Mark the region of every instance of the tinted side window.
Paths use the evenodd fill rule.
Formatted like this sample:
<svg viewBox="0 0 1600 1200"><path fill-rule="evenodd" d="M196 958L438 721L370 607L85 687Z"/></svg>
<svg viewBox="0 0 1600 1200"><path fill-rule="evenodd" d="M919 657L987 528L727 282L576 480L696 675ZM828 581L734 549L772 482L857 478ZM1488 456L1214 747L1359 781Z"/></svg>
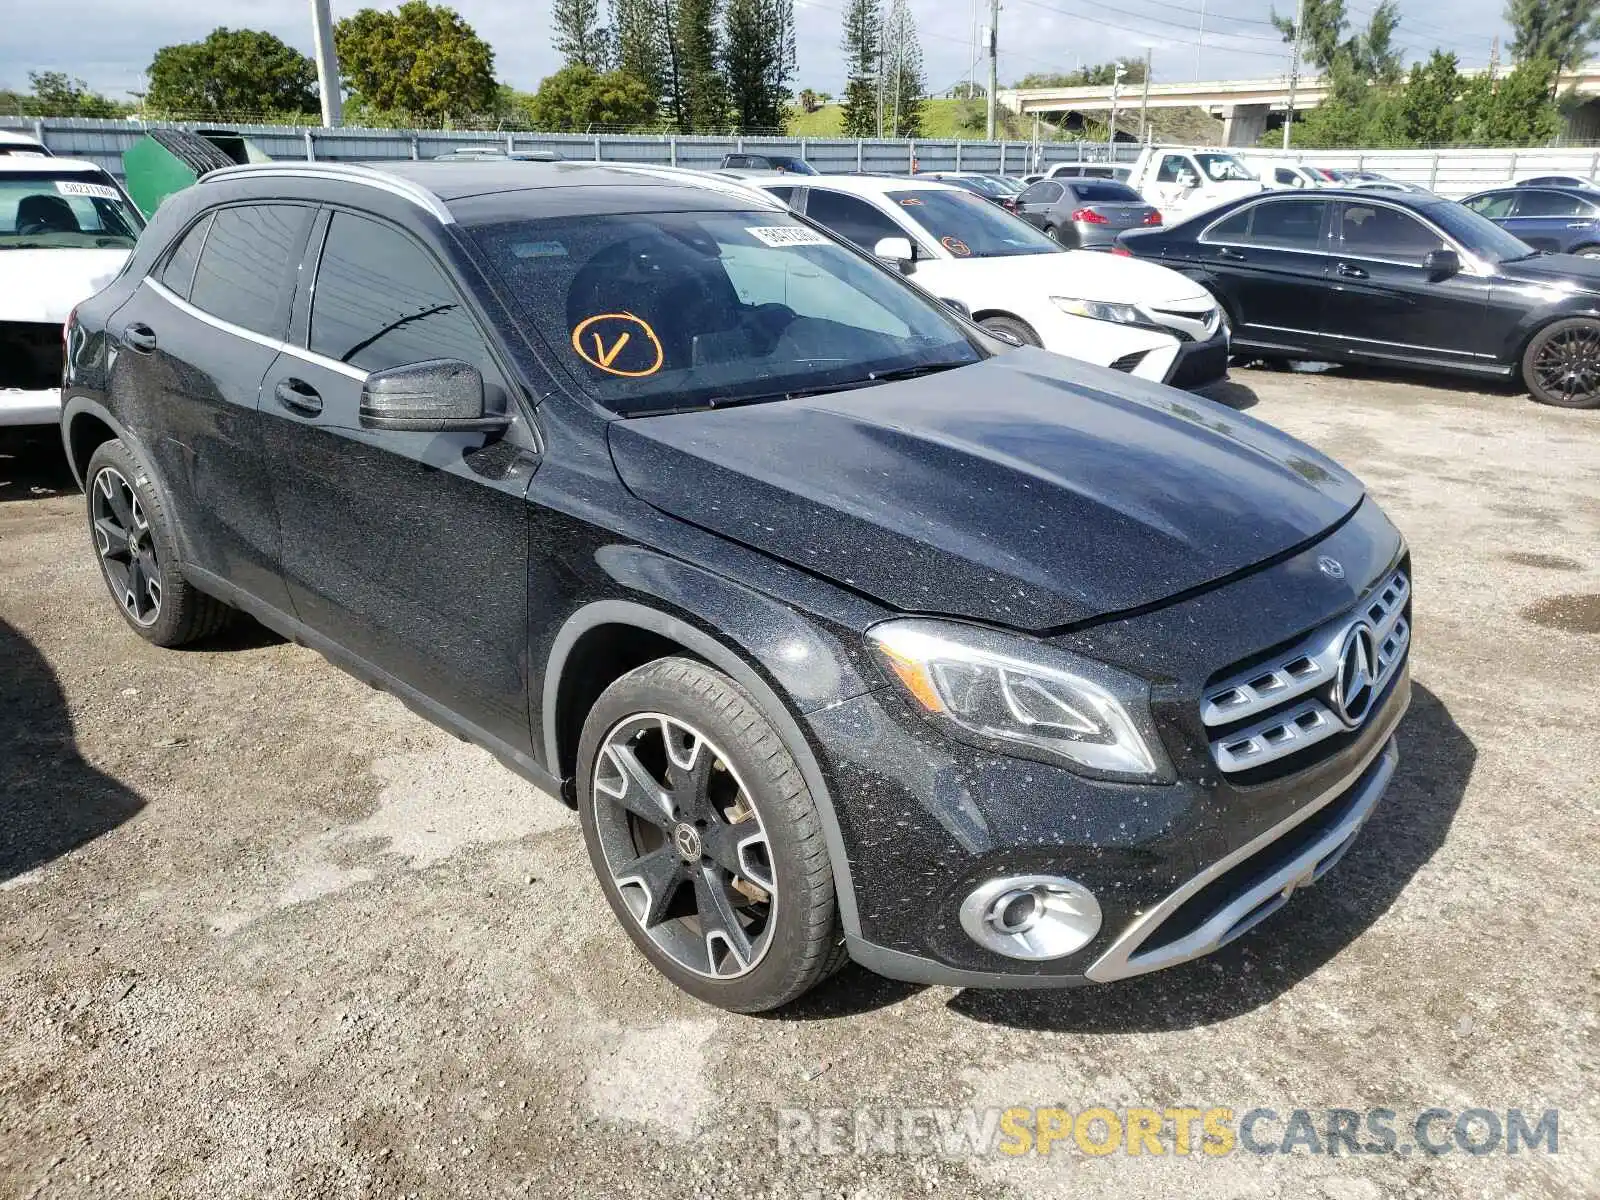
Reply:
<svg viewBox="0 0 1600 1200"><path fill-rule="evenodd" d="M1522 193L1517 203L1516 212L1517 217L1559 217L1592 215L1592 206L1578 197L1554 191L1528 191Z"/></svg>
<svg viewBox="0 0 1600 1200"><path fill-rule="evenodd" d="M214 215L194 275L189 302L222 320L276 339L286 335L287 308L282 303L289 269L298 262L303 234L311 209L293 205L248 205L221 209Z"/></svg>
<svg viewBox="0 0 1600 1200"><path fill-rule="evenodd" d="M1299 250L1318 250L1321 244L1321 231L1326 205L1323 201L1299 199L1258 204L1252 209L1249 242L1256 245Z"/></svg>
<svg viewBox="0 0 1600 1200"><path fill-rule="evenodd" d="M1183 175L1198 179L1196 170L1189 159L1183 155L1165 155L1162 160L1156 178L1156 182L1178 182Z"/></svg>
<svg viewBox="0 0 1600 1200"><path fill-rule="evenodd" d="M1233 214L1207 230L1203 236L1203 240L1208 242L1245 243L1248 239L1252 209L1247 208Z"/></svg>
<svg viewBox="0 0 1600 1200"><path fill-rule="evenodd" d="M1062 184L1050 182L1039 182L1028 187L1018 198L1018 203L1051 203L1058 199L1062 192Z"/></svg>
<svg viewBox="0 0 1600 1200"><path fill-rule="evenodd" d="M1470 210L1488 219L1503 219L1510 216L1517 197L1515 192L1502 192L1483 195L1464 202Z"/></svg>
<svg viewBox="0 0 1600 1200"><path fill-rule="evenodd" d="M172 251L159 277L162 284L179 297L187 300L206 233L213 218L208 215L187 231Z"/></svg>
<svg viewBox="0 0 1600 1200"><path fill-rule="evenodd" d="M455 359L477 366L488 377L498 376L478 329L438 267L419 246L397 230L368 219L341 212L331 218L315 281L308 347L315 353L371 371L434 359Z"/></svg>
<svg viewBox="0 0 1600 1200"><path fill-rule="evenodd" d="M767 189L771 195L778 199L786 205L791 203L795 189L792 187L775 187Z"/></svg>
<svg viewBox="0 0 1600 1200"><path fill-rule="evenodd" d="M1304 186L1304 181L1298 173L1288 168L1279 167L1274 170L1274 180L1279 184L1287 186L1300 187Z"/></svg>
<svg viewBox="0 0 1600 1200"><path fill-rule="evenodd" d="M1442 238L1411 215L1388 207L1346 204L1343 212L1342 239L1344 248L1353 254L1418 263L1431 251L1445 248Z"/></svg>
<svg viewBox="0 0 1600 1200"><path fill-rule="evenodd" d="M889 217L861 199L815 188L809 191L806 215L855 245L871 252L879 239L910 236Z"/></svg>

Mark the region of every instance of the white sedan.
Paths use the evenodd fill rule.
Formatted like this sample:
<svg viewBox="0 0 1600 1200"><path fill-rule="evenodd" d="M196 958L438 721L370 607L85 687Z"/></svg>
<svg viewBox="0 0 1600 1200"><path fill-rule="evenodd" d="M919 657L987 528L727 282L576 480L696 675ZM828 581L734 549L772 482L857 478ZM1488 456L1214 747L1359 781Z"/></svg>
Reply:
<svg viewBox="0 0 1600 1200"><path fill-rule="evenodd" d="M1225 376L1229 353L1228 332L1215 299L1198 284L1166 267L1108 254L1065 250L1023 221L971 193L949 185L913 178L870 176L746 177L840 237L896 264L927 291L965 307L979 324L1007 338L1152 380L1187 387L1204 386Z"/></svg>

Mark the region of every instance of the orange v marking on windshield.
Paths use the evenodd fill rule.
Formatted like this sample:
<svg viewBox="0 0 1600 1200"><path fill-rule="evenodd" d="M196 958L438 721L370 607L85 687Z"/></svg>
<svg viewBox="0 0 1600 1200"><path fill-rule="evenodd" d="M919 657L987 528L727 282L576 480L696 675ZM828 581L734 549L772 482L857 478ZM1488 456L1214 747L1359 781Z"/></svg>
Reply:
<svg viewBox="0 0 1600 1200"><path fill-rule="evenodd" d="M664 349L655 331L647 321L629 312L595 314L578 323L571 332L571 347L583 361L600 371L626 378L645 378L661 370L665 360ZM592 351L586 341L586 333L592 340ZM634 337L635 332L643 334L639 340Z"/></svg>
<svg viewBox="0 0 1600 1200"><path fill-rule="evenodd" d="M626 345L632 335L627 332L623 332L609 352L604 349L601 335L597 333L593 334L595 349L595 356L600 366L604 368L609 368L617 356Z"/></svg>

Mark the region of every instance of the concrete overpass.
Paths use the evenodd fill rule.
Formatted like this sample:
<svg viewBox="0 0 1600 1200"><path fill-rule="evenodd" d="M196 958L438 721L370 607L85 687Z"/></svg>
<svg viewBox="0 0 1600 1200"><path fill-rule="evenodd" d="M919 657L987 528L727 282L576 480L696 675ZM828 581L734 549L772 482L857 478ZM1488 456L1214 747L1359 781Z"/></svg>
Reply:
<svg viewBox="0 0 1600 1200"><path fill-rule="evenodd" d="M1224 144L1232 146L1253 146L1266 131L1272 117L1282 118L1290 106L1287 75L1272 78L1181 83L1151 83L1149 91L1150 108L1198 108L1224 120ZM1108 113L1112 106L1111 86L1003 89L996 93L999 103L1026 117L1036 113L1048 118L1069 114ZM1591 62L1560 77L1561 90L1575 89L1581 97L1600 98L1600 62ZM1318 106L1327 96L1327 84L1317 76L1301 76L1294 90L1294 110L1299 113ZM1127 115L1135 118L1143 97L1142 85L1123 85L1117 105L1121 129ZM1466 76L1480 74L1483 67L1461 71ZM1596 121L1596 114L1589 113L1588 121ZM1586 115L1579 110L1580 122Z"/></svg>

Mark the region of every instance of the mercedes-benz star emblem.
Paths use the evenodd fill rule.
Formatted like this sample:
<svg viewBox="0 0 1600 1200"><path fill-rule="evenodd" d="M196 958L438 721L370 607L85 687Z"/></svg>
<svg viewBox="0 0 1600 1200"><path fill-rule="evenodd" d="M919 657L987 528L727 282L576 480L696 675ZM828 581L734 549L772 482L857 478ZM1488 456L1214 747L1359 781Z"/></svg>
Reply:
<svg viewBox="0 0 1600 1200"><path fill-rule="evenodd" d="M1323 555L1318 558L1317 565L1322 573L1332 579L1338 580L1344 578L1345 572L1343 565L1340 561L1329 556Z"/></svg>
<svg viewBox="0 0 1600 1200"><path fill-rule="evenodd" d="M675 828L672 836L674 845L681 858L688 862L694 862L702 856L702 841L696 829L687 823L680 823Z"/></svg>
<svg viewBox="0 0 1600 1200"><path fill-rule="evenodd" d="M1335 709L1346 725L1352 728L1358 727L1369 713L1375 698L1378 669L1373 631L1366 622L1359 622L1348 631L1341 648L1338 674L1334 684L1332 699Z"/></svg>

